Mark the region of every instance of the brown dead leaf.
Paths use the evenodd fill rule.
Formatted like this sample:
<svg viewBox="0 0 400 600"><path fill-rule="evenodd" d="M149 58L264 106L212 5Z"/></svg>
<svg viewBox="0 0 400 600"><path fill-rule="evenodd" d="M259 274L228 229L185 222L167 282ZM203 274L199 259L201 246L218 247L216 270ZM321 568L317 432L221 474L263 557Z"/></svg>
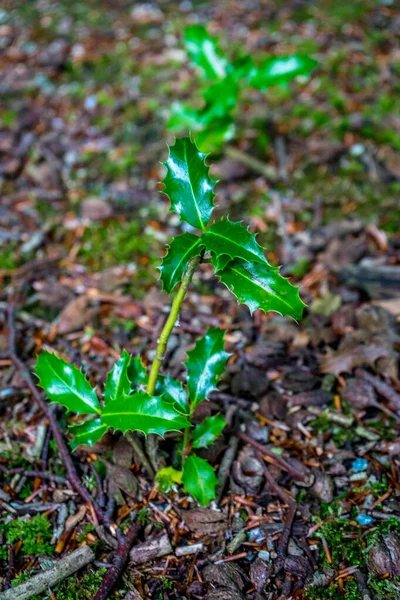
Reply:
<svg viewBox="0 0 400 600"><path fill-rule="evenodd" d="M391 351L387 344L375 342L366 345L360 344L356 344L325 356L321 364L320 369L322 373L332 373L336 376L344 372L350 372L355 368L364 365L368 365L372 366L379 358L386 357Z"/></svg>
<svg viewBox="0 0 400 600"><path fill-rule="evenodd" d="M91 306L89 299L85 296L80 296L69 303L58 317L56 325L59 334L65 334L82 329L92 318L96 312L97 309Z"/></svg>
<svg viewBox="0 0 400 600"><path fill-rule="evenodd" d="M191 531L198 533L210 534L214 533L218 534L226 532L228 525L227 516L223 513L214 510L203 508L198 508L191 510L182 512L183 519Z"/></svg>

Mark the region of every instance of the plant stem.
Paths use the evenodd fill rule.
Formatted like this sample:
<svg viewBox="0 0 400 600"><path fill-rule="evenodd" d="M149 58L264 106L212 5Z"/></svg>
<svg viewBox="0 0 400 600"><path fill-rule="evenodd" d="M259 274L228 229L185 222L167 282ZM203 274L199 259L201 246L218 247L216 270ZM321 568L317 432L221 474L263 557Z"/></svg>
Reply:
<svg viewBox="0 0 400 600"><path fill-rule="evenodd" d="M194 272L201 261L203 254L190 260L182 280L181 285L173 301L170 312L159 338L154 359L151 366L147 388L147 392L150 396L155 394L158 375L164 359L169 338L179 316L180 308L192 279ZM155 471L158 471L158 439L154 434L150 434L146 440L146 449ZM187 428L184 434L188 440Z"/></svg>
<svg viewBox="0 0 400 600"><path fill-rule="evenodd" d="M178 320L180 308L194 273L201 260L201 255L190 260L182 281L181 285L176 295L172 304L170 313L161 333L159 338L155 356L151 368L147 388L147 393L150 395L154 395L156 387L158 375L164 358L169 338L177 320Z"/></svg>
<svg viewBox="0 0 400 600"><path fill-rule="evenodd" d="M265 163L259 159L248 154L236 148L230 146L226 146L224 151L226 156L236 161L241 163L248 168L261 175L267 179L273 182L277 180L276 170L272 167Z"/></svg>

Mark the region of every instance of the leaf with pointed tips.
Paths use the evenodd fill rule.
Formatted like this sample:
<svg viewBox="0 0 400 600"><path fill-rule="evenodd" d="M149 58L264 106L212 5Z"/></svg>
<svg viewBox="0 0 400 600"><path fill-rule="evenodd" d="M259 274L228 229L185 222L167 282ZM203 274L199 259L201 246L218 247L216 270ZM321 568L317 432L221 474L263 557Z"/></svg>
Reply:
<svg viewBox="0 0 400 600"><path fill-rule="evenodd" d="M262 65L253 67L249 76L249 84L257 89L264 90L272 86L288 82L300 75L309 75L315 69L318 64L316 60L309 56L300 54L280 57L270 57L264 60Z"/></svg>
<svg viewBox="0 0 400 600"><path fill-rule="evenodd" d="M187 353L188 359L185 364L187 371L187 384L191 401L191 406L193 410L199 403L207 398L211 391L216 390L216 385L224 371L226 362L230 354L224 351L224 330L216 328L209 328L204 337L198 340L194 348Z"/></svg>
<svg viewBox="0 0 400 600"><path fill-rule="evenodd" d="M101 410L99 402L95 392L82 372L75 366L68 363L63 359L52 353L46 351L38 356L35 371L41 386L46 392L47 396L51 402L55 402L78 414L100 414Z"/></svg>
<svg viewBox="0 0 400 600"><path fill-rule="evenodd" d="M126 395L130 393L131 383L127 373L131 362L131 355L124 349L123 353L107 376L104 392L104 398L105 404L116 399L122 395Z"/></svg>
<svg viewBox="0 0 400 600"><path fill-rule="evenodd" d="M140 355L136 355L130 362L128 368L128 377L131 382L131 391L135 391L139 386L146 386L148 378L147 375L146 368L142 361Z"/></svg>
<svg viewBox="0 0 400 600"><path fill-rule="evenodd" d="M294 286L285 278L280 275L279 268L266 264L245 262L236 260L229 263L223 270L218 272L218 277L237 298L240 303L247 305L252 313L257 309L265 311L274 311L284 316L288 316L300 321L305 304L300 300L298 288Z"/></svg>
<svg viewBox="0 0 400 600"><path fill-rule="evenodd" d="M206 29L200 25L191 25L185 29L184 40L183 40L187 51L194 64L202 69L206 77L210 79L221 79L226 76L228 61L222 54L215 39L209 35Z"/></svg>
<svg viewBox="0 0 400 600"><path fill-rule="evenodd" d="M216 271L224 267L227 263L226 256L232 260L237 258L250 262L259 262L268 264L264 254L263 249L257 242L254 235L249 232L247 227L243 226L240 222L232 222L227 218L213 223L201 238L207 250L212 252L213 260L213 264Z"/></svg>
<svg viewBox="0 0 400 600"><path fill-rule="evenodd" d="M174 402L179 406L179 410L185 414L189 414L188 401L188 397L186 392L183 388L182 383L176 380L169 375L164 376L159 374L156 391L161 395L162 395L164 400L168 402Z"/></svg>
<svg viewBox="0 0 400 600"><path fill-rule="evenodd" d="M205 460L195 455L190 455L185 461L183 469L182 481L184 488L200 505L205 506L212 500L215 498L215 490L218 480L215 474L215 469Z"/></svg>
<svg viewBox="0 0 400 600"><path fill-rule="evenodd" d="M189 427L190 424L185 416L178 412L174 405L164 400L162 396L151 396L147 393L143 391L138 391L132 395L121 397L104 407L102 413L102 420L107 426L123 432L130 431L140 431L146 434L154 433L163 436L169 431L177 431Z"/></svg>
<svg viewBox="0 0 400 600"><path fill-rule="evenodd" d="M159 269L161 273L160 277L163 285L163 289L169 293L171 293L177 283L181 281L189 261L193 258L199 255L203 244L200 238L188 232L174 238L168 248L168 252L163 258Z"/></svg>
<svg viewBox="0 0 400 600"><path fill-rule="evenodd" d="M204 419L203 422L195 427L192 433L193 448L206 448L216 440L221 434L226 424L224 417L220 415L215 415Z"/></svg>
<svg viewBox="0 0 400 600"><path fill-rule="evenodd" d="M101 418L94 418L86 421L82 424L69 427L69 432L76 436L70 441L70 445L73 451L80 445L87 445L92 446L103 437L103 435L107 432L108 426L102 422Z"/></svg>
<svg viewBox="0 0 400 600"><path fill-rule="evenodd" d="M209 168L205 163L206 154L201 153L189 137L176 139L175 145L169 148L169 158L163 163L168 171L163 181L165 187L163 191L171 200L171 209L179 215L181 220L186 222L196 228L204 231L207 224L215 207L213 200L215 196L213 190L216 182L209 177Z"/></svg>

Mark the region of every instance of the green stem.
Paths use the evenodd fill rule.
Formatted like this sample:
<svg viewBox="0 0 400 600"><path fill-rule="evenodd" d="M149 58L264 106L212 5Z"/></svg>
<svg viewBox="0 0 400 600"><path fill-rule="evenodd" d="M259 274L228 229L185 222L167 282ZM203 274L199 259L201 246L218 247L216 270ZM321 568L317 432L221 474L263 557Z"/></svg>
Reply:
<svg viewBox="0 0 400 600"><path fill-rule="evenodd" d="M158 375L165 356L166 351L169 338L177 320L178 320L180 308L194 273L201 260L201 256L198 256L189 261L188 266L182 280L181 285L176 295L172 304L170 313L161 333L158 342L155 355L150 372L147 387L147 391L149 395L154 395L156 387Z"/></svg>
<svg viewBox="0 0 400 600"><path fill-rule="evenodd" d="M181 285L173 301L170 313L161 333L158 342L155 355L150 371L147 387L147 391L149 395L154 395L157 383L158 375L164 359L169 338L178 318L181 305L192 279L193 275L203 256L195 257L189 262L181 283ZM155 470L158 471L158 439L155 435L151 434L146 438L146 448L151 461ZM189 441L188 434L188 429L185 429L185 435L187 439L187 445Z"/></svg>

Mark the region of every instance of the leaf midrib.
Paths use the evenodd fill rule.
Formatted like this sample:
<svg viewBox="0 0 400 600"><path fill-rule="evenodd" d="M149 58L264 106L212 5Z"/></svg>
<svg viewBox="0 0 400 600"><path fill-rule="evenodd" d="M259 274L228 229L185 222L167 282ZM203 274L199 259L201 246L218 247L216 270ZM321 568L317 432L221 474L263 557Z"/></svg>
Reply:
<svg viewBox="0 0 400 600"><path fill-rule="evenodd" d="M63 380L51 364L50 368L53 373L54 373L56 377L71 393L79 398L85 405L90 407L96 411L96 415L101 413L100 406L98 409L90 404L86 401L85 397L78 393L76 389L72 388L65 380ZM90 390L94 395L96 399L97 404L98 400L94 393L93 389L91 387ZM76 368L72 365L69 365L72 369ZM84 377L83 373L79 371L83 377Z"/></svg>
<svg viewBox="0 0 400 600"><path fill-rule="evenodd" d="M184 147L184 158L187 165L189 178L189 185L192 195L194 203L198 215L200 226L200 228L204 233L205 229L205 225L203 222L201 215L196 198L192 184L192 179L190 171L190 166L189 168L190 162L188 161L187 152L187 144L185 140Z"/></svg>
<svg viewBox="0 0 400 600"><path fill-rule="evenodd" d="M173 272L171 278L172 281L179 267L184 261L185 257L198 245L200 245L200 242L201 238L197 238L184 254L176 267Z"/></svg>
<svg viewBox="0 0 400 600"><path fill-rule="evenodd" d="M244 266L242 268L248 273L249 273L249 276L244 275L243 272L239 271L235 267L231 266L229 268L240 276L241 276L249 281L253 284L256 285L271 297L275 297L272 293L267 291L263 286L258 283L257 279L253 278L250 273L248 272ZM286 306L290 309L292 310L292 308L291 304L287 302L281 297L279 297L280 301Z"/></svg>
<svg viewBox="0 0 400 600"><path fill-rule="evenodd" d="M208 236L213 236L221 238L227 241L231 244L235 246L242 247L240 244L236 243L229 238L221 234L215 232L210 229L206 232L205 237L206 240ZM252 256L253 260L258 260L257 262L263 263L267 262L264 256L262 260L259 255L254 253L250 250L247 248L243 248ZM222 253L226 254L232 258L236 258L237 257L233 256L227 252Z"/></svg>

